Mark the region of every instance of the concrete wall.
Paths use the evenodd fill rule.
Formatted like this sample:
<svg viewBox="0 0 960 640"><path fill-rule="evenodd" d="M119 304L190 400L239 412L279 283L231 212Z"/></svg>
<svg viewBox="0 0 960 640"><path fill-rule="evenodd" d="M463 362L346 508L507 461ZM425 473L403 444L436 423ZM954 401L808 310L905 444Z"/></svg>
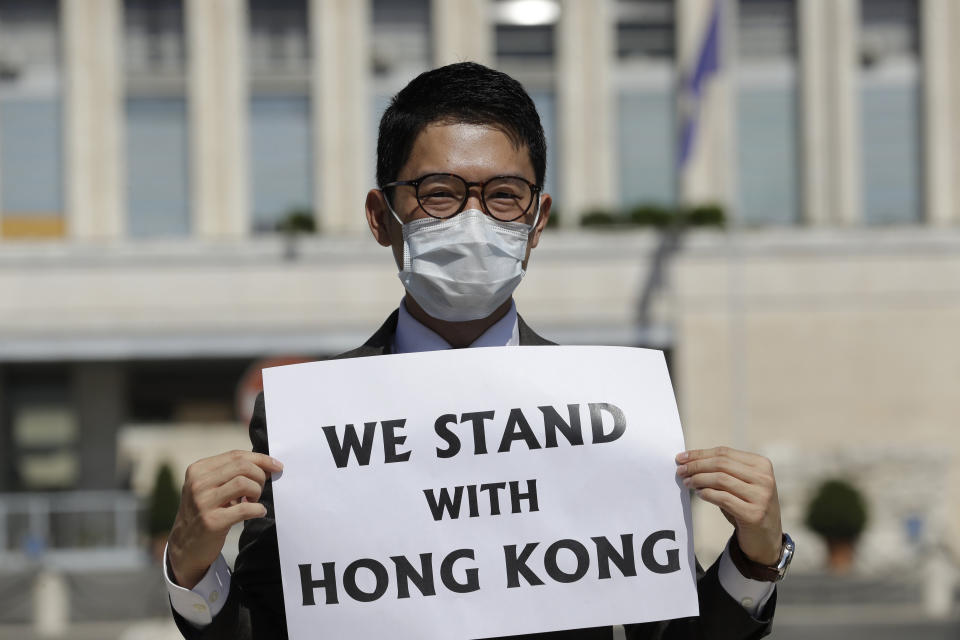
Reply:
<svg viewBox="0 0 960 640"><path fill-rule="evenodd" d="M858 480L881 517L892 499L889 476L911 497L931 534L960 531L960 435L958 431L960 366L960 238L955 233L927 234L893 230L886 232L833 235L802 234L742 238L722 243L707 241L692 243L677 265L673 288L676 338L675 374L689 444L699 447L723 443L768 453L781 473L781 494L789 527L797 530L816 473L848 475ZM711 523L698 532L703 544L717 546L727 530L710 511L701 515Z"/></svg>
<svg viewBox="0 0 960 640"><path fill-rule="evenodd" d="M153 357L245 356L269 353L326 353L343 351L364 341L397 305L403 295L391 253L367 237L307 238L290 260L282 239L261 239L232 243L193 241L124 244L110 247L80 245L12 246L0 256L0 296L9 302L0 309L0 360L87 359ZM635 343L633 322L635 300L645 281L648 258L657 241L651 234L588 234L563 232L546 236L531 258L529 276L518 291L522 312L546 332L560 339L575 339L579 332L601 333L594 340L585 335L577 340Z"/></svg>

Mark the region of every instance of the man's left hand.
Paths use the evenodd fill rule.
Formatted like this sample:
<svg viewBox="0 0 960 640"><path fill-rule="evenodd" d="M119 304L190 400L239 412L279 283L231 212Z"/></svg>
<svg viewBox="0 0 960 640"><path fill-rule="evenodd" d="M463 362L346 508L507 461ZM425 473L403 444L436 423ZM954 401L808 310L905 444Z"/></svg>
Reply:
<svg viewBox="0 0 960 640"><path fill-rule="evenodd" d="M775 565L779 559L782 546L782 529L778 496L772 463L767 457L726 447L686 451L676 457L677 473L687 488L695 489L700 498L719 507L727 519L735 527L737 540L744 554L753 561L768 566Z"/></svg>

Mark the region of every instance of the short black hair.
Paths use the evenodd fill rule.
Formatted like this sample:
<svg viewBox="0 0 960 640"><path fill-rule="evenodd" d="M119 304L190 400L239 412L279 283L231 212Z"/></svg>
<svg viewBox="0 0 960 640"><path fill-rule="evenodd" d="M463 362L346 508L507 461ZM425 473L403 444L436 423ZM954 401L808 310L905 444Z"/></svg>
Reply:
<svg viewBox="0 0 960 640"><path fill-rule="evenodd" d="M538 186L543 185L546 168L546 142L539 115L532 100L519 82L505 73L471 62L460 62L424 72L415 78L394 96L380 121L377 149L377 182L380 187L396 180L400 170L408 160L417 136L429 125L435 123L461 123L494 126L504 131L518 148L524 147L528 150Z"/></svg>

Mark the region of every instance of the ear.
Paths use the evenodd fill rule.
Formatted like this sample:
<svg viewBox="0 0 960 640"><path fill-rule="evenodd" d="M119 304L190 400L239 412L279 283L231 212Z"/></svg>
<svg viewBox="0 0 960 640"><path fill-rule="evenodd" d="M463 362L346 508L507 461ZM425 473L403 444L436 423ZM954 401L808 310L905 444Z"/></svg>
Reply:
<svg viewBox="0 0 960 640"><path fill-rule="evenodd" d="M373 237L381 246L388 247L392 246L391 228L396 222L387 204L383 192L378 189L371 189L367 195L365 203L366 218Z"/></svg>
<svg viewBox="0 0 960 640"><path fill-rule="evenodd" d="M549 220L552 202L552 197L548 194L544 193L540 198L540 214L537 224L530 237L528 244L529 248L535 248L538 244L541 233L546 227Z"/></svg>

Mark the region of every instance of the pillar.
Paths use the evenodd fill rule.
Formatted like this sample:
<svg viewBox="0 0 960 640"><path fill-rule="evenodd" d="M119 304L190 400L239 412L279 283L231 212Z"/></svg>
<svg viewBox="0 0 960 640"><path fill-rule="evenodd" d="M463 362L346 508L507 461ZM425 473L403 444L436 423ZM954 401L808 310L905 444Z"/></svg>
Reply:
<svg viewBox="0 0 960 640"><path fill-rule="evenodd" d="M576 225L582 212L594 207L609 208L616 204L618 191L616 183L615 157L617 145L614 135L615 108L611 74L615 63L615 30L612 0L585 3L578 0L564 0L557 30L557 79L559 128L563 133L559 160L564 197L561 207L570 214L561 217L561 224Z"/></svg>
<svg viewBox="0 0 960 640"><path fill-rule="evenodd" d="M124 369L119 363L105 362L75 363L72 372L72 395L80 430L79 447L80 466L79 489L104 490L117 488L117 436L125 421L126 407L126 382Z"/></svg>
<svg viewBox="0 0 960 640"><path fill-rule="evenodd" d="M45 638L66 637L69 629L70 617L70 593L66 578L63 573L50 569L41 569L36 575L32 589L33 631L36 637Z"/></svg>
<svg viewBox="0 0 960 640"><path fill-rule="evenodd" d="M960 40L955 36L960 30L960 8L954 0L922 0L920 11L922 41L921 46L923 101L923 149L925 221L932 226L946 226L960 223L960 137L960 70L954 62L960 59Z"/></svg>
<svg viewBox="0 0 960 640"><path fill-rule="evenodd" d="M185 17L188 39L189 90L188 106L190 123L192 215L194 234L205 237L236 237L248 234L250 230L248 156L248 90L246 56L247 15L245 2L234 0L185 0Z"/></svg>
<svg viewBox="0 0 960 640"><path fill-rule="evenodd" d="M16 473L16 468L14 459L13 434L10 414L6 403L7 381L4 365L0 362L0 493L7 492L13 490ZM7 532L3 527L5 522L0 512L0 550L5 549L3 537Z"/></svg>
<svg viewBox="0 0 960 640"><path fill-rule="evenodd" d="M494 27L490 17L490 3L486 0L433 0L431 8L432 38L434 50L434 63L438 66L464 61L472 61L487 65L492 64Z"/></svg>
<svg viewBox="0 0 960 640"><path fill-rule="evenodd" d="M368 135L375 135L369 128L370 97L369 93L370 61L369 41L370 19L369 0L310 0L311 43L314 62L312 73L312 94L314 125L314 154L318 178L314 180L317 224L322 233L355 233L365 228L364 205L366 192L373 186L369 181Z"/></svg>
<svg viewBox="0 0 960 640"><path fill-rule="evenodd" d="M853 226L862 219L862 195L859 95L859 62L858 43L859 21L859 0L798 0L799 48L801 75L801 154L804 218L808 224L818 226Z"/></svg>
<svg viewBox="0 0 960 640"><path fill-rule="evenodd" d="M121 57L122 15L121 0L89 0L85 2L60 2L64 54L64 144L65 188L68 234L77 239L115 239L124 235L125 221L123 202L121 128L123 120L123 98Z"/></svg>

